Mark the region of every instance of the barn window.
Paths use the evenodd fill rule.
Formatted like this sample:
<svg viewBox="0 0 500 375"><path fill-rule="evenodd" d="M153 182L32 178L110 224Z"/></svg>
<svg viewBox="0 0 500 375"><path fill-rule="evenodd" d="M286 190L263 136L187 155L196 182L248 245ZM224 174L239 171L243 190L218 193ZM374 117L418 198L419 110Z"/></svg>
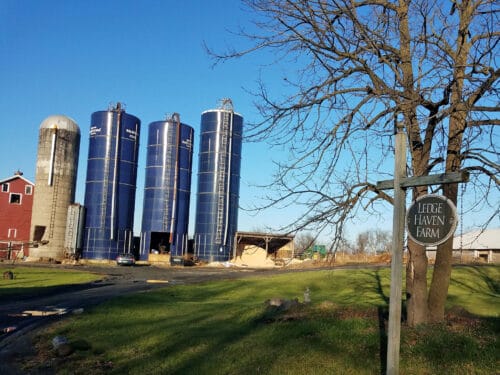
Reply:
<svg viewBox="0 0 500 375"><path fill-rule="evenodd" d="M28 195L32 195L32 186L30 185L26 185L25 188L25 194Z"/></svg>
<svg viewBox="0 0 500 375"><path fill-rule="evenodd" d="M21 204L21 194L11 193L9 203L12 204Z"/></svg>
<svg viewBox="0 0 500 375"><path fill-rule="evenodd" d="M8 192L9 190L9 184L7 183L3 183L2 186L1 191L4 192Z"/></svg>

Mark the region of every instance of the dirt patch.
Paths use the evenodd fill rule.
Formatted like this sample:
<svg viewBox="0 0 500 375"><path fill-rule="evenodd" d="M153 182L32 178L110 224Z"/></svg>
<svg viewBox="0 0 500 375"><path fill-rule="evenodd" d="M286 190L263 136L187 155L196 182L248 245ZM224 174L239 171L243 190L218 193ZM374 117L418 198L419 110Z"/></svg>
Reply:
<svg viewBox="0 0 500 375"><path fill-rule="evenodd" d="M26 356L22 362L18 360L17 365L22 374L57 374L62 367L67 368L66 361L78 361L78 358L81 358L81 353L92 350L91 346L86 340L69 341L72 351L68 355L63 355L55 349L46 335L33 335L31 339L33 351L31 356ZM86 361L77 365L81 370L75 370L71 373L78 374L104 374L113 369L113 363L110 361L104 361L96 354L91 361Z"/></svg>
<svg viewBox="0 0 500 375"><path fill-rule="evenodd" d="M455 306L448 310L445 317L445 320L447 327L450 331L459 332L469 331L469 332L478 330L482 326L483 322L481 319L473 315L463 308L458 306Z"/></svg>

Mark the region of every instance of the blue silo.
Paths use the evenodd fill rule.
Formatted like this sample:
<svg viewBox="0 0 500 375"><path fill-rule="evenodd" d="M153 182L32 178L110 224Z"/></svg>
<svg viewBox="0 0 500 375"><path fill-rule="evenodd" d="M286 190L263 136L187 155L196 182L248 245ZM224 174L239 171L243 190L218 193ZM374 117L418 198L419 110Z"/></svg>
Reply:
<svg viewBox="0 0 500 375"><path fill-rule="evenodd" d="M155 250L162 253L169 252L171 256L182 256L186 254L188 249L188 231L192 168L193 140L194 132L193 128L180 122L179 114L174 114L171 118L164 121L152 122L149 126L146 167L140 255L141 259L147 259L148 253Z"/></svg>
<svg viewBox="0 0 500 375"><path fill-rule="evenodd" d="M195 229L195 254L199 259L207 261L227 261L232 257L233 251L234 234L237 230L241 156L243 121L243 117L233 111L233 107L230 99L224 99L220 108L203 112L201 118L200 143L198 174L198 184Z"/></svg>
<svg viewBox="0 0 500 375"><path fill-rule="evenodd" d="M84 237L83 258L90 259L115 259L118 254L132 251L133 239L133 226L140 128L140 120L136 117L126 113L119 102L116 107L105 111L99 111L92 114L91 119L88 162L84 205L86 209Z"/></svg>

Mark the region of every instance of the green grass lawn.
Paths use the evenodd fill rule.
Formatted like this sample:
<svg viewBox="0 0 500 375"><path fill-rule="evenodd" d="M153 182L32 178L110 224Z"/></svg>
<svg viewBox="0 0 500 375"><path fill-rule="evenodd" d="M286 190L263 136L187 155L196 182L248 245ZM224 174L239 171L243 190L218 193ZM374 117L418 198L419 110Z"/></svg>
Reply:
<svg viewBox="0 0 500 375"><path fill-rule="evenodd" d="M26 295L30 295L42 293L49 288L72 284L81 284L101 279L102 275L93 274L93 273L61 269L56 268L29 267L6 265L0 265L0 273L7 271L12 271L14 275L14 279L0 279L0 302L3 297L15 295L19 296Z"/></svg>
<svg viewBox="0 0 500 375"><path fill-rule="evenodd" d="M26 370L36 370L50 363L62 374L304 374L379 374L384 371L386 343L385 331L390 269L334 270L285 274L272 277L214 282L196 285L172 286L152 292L118 298L78 316L74 316L48 328L36 338L38 355L26 364ZM498 344L500 302L499 293L500 267L486 267L458 267L453 270L448 307L450 311L446 324L408 328L403 323L402 333L400 374L495 374L500 367ZM266 305L265 301L274 297L302 300L305 288L310 288L312 302L283 311ZM68 357L57 359L50 346L50 341L56 335L65 335L76 350Z"/></svg>

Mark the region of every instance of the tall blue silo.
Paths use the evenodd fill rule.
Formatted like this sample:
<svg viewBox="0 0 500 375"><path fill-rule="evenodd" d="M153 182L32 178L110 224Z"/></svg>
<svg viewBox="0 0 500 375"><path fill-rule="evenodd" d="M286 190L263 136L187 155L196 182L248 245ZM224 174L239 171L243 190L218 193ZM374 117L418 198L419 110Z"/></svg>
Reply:
<svg viewBox="0 0 500 375"><path fill-rule="evenodd" d="M93 113L91 119L88 162L84 205L86 209L84 237L83 258L90 259L115 259L119 253L132 252L133 240L133 226L140 130L140 120L136 117L126 113L119 102L116 107Z"/></svg>
<svg viewBox="0 0 500 375"><path fill-rule="evenodd" d="M146 167L140 255L141 259L147 259L148 253L155 250L162 253L169 252L171 256L182 256L186 254L188 249L188 231L192 168L193 140L194 132L193 128L180 122L179 114L174 114L171 118L164 121L152 122L149 126Z"/></svg>
<svg viewBox="0 0 500 375"><path fill-rule="evenodd" d="M233 251L234 234L237 230L241 156L243 121L243 117L233 111L232 101L225 99L219 109L209 110L202 113L201 120L197 200L195 226L195 254L199 259L211 262L216 261L227 261L232 257Z"/></svg>

